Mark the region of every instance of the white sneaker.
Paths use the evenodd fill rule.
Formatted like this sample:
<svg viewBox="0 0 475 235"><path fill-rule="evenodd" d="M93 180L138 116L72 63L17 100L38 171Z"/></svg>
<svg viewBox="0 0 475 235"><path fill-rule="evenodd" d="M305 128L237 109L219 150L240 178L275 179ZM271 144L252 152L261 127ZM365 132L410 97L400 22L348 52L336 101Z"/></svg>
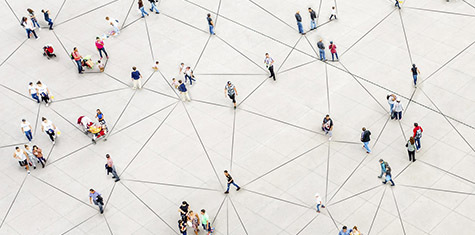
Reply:
<svg viewBox="0 0 475 235"><path fill-rule="evenodd" d="M53 145L55 145L55 141L53 141Z"/></svg>
<svg viewBox="0 0 475 235"><path fill-rule="evenodd" d="M28 176L30 173L29 169L27 172Z"/></svg>

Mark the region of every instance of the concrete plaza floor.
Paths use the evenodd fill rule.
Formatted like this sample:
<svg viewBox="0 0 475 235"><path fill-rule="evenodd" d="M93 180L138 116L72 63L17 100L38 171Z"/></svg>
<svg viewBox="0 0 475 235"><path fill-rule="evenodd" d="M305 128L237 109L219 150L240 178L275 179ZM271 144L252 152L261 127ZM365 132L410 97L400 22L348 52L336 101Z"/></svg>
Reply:
<svg viewBox="0 0 475 235"><path fill-rule="evenodd" d="M178 234L179 204L186 199L194 211L207 210L217 234L337 234L343 225L350 227L357 226L363 234L464 234L475 231L475 65L475 0L406 0L399 11L390 0L337 1L291 0L161 0L158 5L161 12L141 19L136 0L99 1L95 0L7 0L0 2L0 42L0 92L0 135L0 234ZM104 16L116 17L122 27L120 35L105 40L105 47L110 55L104 74L92 69L80 76L68 55L75 46L83 56L90 55L97 61L98 54L94 46L95 37L111 30ZM27 140L19 128L22 117L33 125L34 137L32 144L42 148L48 160L46 167L33 170L29 176L12 157L15 146L22 146ZM77 117L84 115L94 118L97 107L103 111L110 130L107 140L93 144L76 125ZM26 39L25 31L19 26L19 18L27 15L26 8L34 9L41 25L46 26L40 9L48 8L55 23L54 31L37 30L40 40ZM189 90L192 101L184 103L170 85L171 77L181 78L177 66L182 62L193 67L197 82ZM28 95L28 82L39 80L46 84L56 99L49 107L36 104ZM405 146L415 121L424 128L421 151L416 154L417 162L409 163ZM316 44L322 38L327 47L332 40L338 47L340 62L319 61ZM318 29L298 35L294 14L300 9L305 30L309 29L308 6L319 12ZM402 99L405 110L402 121L390 120L386 96L392 92ZM62 132L54 147L41 129L40 117L48 117ZM396 186L383 185L378 177L380 157L390 163ZM103 194L106 203L105 212L102 216L87 197L90 187ZM122 180L116 184L104 170L106 152L112 156ZM238 108L233 111L231 102L223 92L226 81L232 81L238 90ZM225 195L224 169L228 170L243 190ZM328 112L335 123L332 141L320 131L321 121ZM144 89L131 90L131 66L136 66L143 75ZM372 132L369 155L361 148L360 133L363 125ZM263 60L267 51L275 61L276 81L269 79ZM58 56L50 61L42 56L42 46L52 43ZM413 88L410 69L414 62L420 70L419 87ZM321 194L327 207L318 215L315 209L315 193ZM217 35L209 36L206 18L208 12L212 14ZM334 4L338 10L338 20L327 21ZM159 71L154 72L151 67L155 60L160 60ZM150 2L144 1L147 12Z"/></svg>

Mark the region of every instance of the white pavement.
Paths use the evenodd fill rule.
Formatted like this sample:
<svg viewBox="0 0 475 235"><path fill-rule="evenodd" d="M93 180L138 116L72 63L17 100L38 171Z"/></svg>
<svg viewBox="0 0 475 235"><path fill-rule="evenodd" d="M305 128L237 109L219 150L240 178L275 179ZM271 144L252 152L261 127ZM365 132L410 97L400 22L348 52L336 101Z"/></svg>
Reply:
<svg viewBox="0 0 475 235"><path fill-rule="evenodd" d="M352 228L355 224L363 234L465 234L475 231L475 68L475 0L406 0L398 11L391 0L340 1L288 0L161 0L158 5L161 12L141 19L136 0L99 1L95 0L6 0L0 2L0 79L1 100L0 105L0 234L178 234L179 204L186 199L194 211L207 210L217 234L337 234L343 225ZM104 16L116 18L123 27L119 36L105 40L105 47L110 56L103 74L96 69L79 75L68 54L77 46L81 55L99 59L94 44L95 37L111 30ZM19 125L22 118L29 120L34 128L33 145L41 146L48 161L47 166L26 173L12 157L15 147L27 143ZM95 145L74 125L81 114L94 118L97 107L103 111L110 131L107 141L99 141ZM55 23L54 31L37 30L40 40L26 40L25 30L19 26L19 18L27 15L26 8L33 8L41 25L46 26L40 9L48 8ZM169 83L172 77L183 79L178 73L178 65L182 62L193 67L197 82L189 90L192 102L183 103ZM39 106L28 96L28 82L39 80L48 86L56 98L49 107ZM424 128L421 151L416 154L417 162L409 163L405 146L415 121ZM391 91L402 99L405 109L402 121L389 120L386 96ZM328 48L329 41L336 43L341 61L319 62L316 44L320 38ZM310 27L308 6L319 13L318 28L302 36L298 34L294 14L300 9L306 31ZM47 117L59 127L62 133L54 147L40 128L41 117ZM390 163L396 186L383 185L378 177L380 157ZM89 187L103 194L106 204L103 216L88 200ZM112 156L122 180L116 184L104 170L106 152ZM224 195L224 169L228 170L243 190ZM233 82L238 91L238 109L232 110L232 103L222 92L228 80ZM372 132L371 154L367 155L358 142L363 125ZM331 141L320 130L321 121L328 112L334 121L334 135ZM144 89L131 90L130 71L135 65L143 75ZM266 51L275 60L276 82L269 78L263 62ZM418 89L413 88L410 67L415 62L421 71ZM52 44L58 57L50 60L42 57L42 46ZM318 192L327 206L320 215L316 213L314 196ZM208 11L212 14L217 35L209 37L206 17ZM331 7L337 3L338 20L328 22ZM158 73L151 69L154 60L160 60ZM149 12L149 2L144 0L145 8Z"/></svg>

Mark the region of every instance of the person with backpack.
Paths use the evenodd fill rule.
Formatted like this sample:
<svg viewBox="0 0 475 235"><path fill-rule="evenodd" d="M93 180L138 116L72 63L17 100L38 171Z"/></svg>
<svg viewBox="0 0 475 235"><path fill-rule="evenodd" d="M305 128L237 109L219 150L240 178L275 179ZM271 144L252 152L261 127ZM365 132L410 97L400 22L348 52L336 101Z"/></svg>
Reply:
<svg viewBox="0 0 475 235"><path fill-rule="evenodd" d="M82 63L82 57L79 53L77 48L75 47L74 46L73 51L71 54L71 59L75 61L78 67L78 70L79 74L83 74L84 68L83 70Z"/></svg>
<svg viewBox="0 0 475 235"><path fill-rule="evenodd" d="M90 192L89 195L90 204L92 204L94 201L94 204L98 206L101 214L103 214L104 210L103 209L104 204L103 199L100 193L95 191L94 189L90 189L89 192Z"/></svg>
<svg viewBox="0 0 475 235"><path fill-rule="evenodd" d="M416 161L415 156L416 147L414 137L411 136L407 143L406 144L407 149L409 157L409 161L415 162Z"/></svg>
<svg viewBox="0 0 475 235"><path fill-rule="evenodd" d="M316 23L316 19L317 17L315 11L311 8L309 6L308 10L310 14L311 21L310 22L310 30L313 30L317 28Z"/></svg>
<svg viewBox="0 0 475 235"><path fill-rule="evenodd" d="M419 151L421 147L420 138L421 140L423 129L417 124L419 123L414 123L413 135L416 145L416 151Z"/></svg>
<svg viewBox="0 0 475 235"><path fill-rule="evenodd" d="M361 140L363 143L363 148L365 148L367 153L371 153L371 151L368 145L369 145L370 138L371 132L364 127L363 126L361 136Z"/></svg>
<svg viewBox="0 0 475 235"><path fill-rule="evenodd" d="M382 159L380 159L379 162L381 169L381 173L378 177L378 178L382 178L382 177L386 172L386 167L390 166L389 165L387 162Z"/></svg>
<svg viewBox="0 0 475 235"><path fill-rule="evenodd" d="M413 75L414 87L417 87L417 79L419 73L420 75L420 72L418 68L417 68L415 64L413 64L411 70L411 71Z"/></svg>
<svg viewBox="0 0 475 235"><path fill-rule="evenodd" d="M333 44L333 41L330 41L329 49L331 53L332 57L332 61L336 61L334 59L335 55L338 62L339 59L338 56L336 49L337 48L335 44Z"/></svg>
<svg viewBox="0 0 475 235"><path fill-rule="evenodd" d="M160 14L159 10L157 9L156 4L155 5L156 0L149 0L149 1L151 5L150 11L153 12L155 9L156 13L156 14Z"/></svg>

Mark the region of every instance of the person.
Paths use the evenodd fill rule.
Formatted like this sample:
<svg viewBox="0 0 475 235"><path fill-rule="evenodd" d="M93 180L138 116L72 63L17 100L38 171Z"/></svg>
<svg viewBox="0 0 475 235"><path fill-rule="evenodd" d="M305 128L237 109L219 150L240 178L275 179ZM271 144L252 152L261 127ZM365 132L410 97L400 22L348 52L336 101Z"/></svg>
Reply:
<svg viewBox="0 0 475 235"><path fill-rule="evenodd" d="M33 148L33 154L38 160L42 165L42 168L44 168L46 163L46 159L44 159L42 152L42 148L41 150L38 146L34 145Z"/></svg>
<svg viewBox="0 0 475 235"><path fill-rule="evenodd" d="M417 79L419 73L420 75L420 72L418 68L417 68L415 64L413 64L411 70L413 76L414 86L417 87Z"/></svg>
<svg viewBox="0 0 475 235"><path fill-rule="evenodd" d="M234 181L232 177L228 172L227 170L224 170L224 174L227 179L227 190L223 193L227 194L229 193L229 189L231 184L235 186L236 187L236 191L239 191L240 189L240 188Z"/></svg>
<svg viewBox="0 0 475 235"><path fill-rule="evenodd" d="M393 116L393 112L392 114L393 110L394 104L397 98L396 95L389 93L388 92L387 97L388 103L390 107L390 112L392 118Z"/></svg>
<svg viewBox="0 0 475 235"><path fill-rule="evenodd" d="M182 80L179 80L178 82L179 84L178 89L180 92L180 96L181 94L182 101L191 101L190 97L189 96L188 91L186 87L185 83L182 82Z"/></svg>
<svg viewBox="0 0 475 235"><path fill-rule="evenodd" d="M395 186L395 184L392 179L391 170L391 169L388 165L386 168L385 177L385 181L381 183L385 184L389 181L393 184L390 186Z"/></svg>
<svg viewBox="0 0 475 235"><path fill-rule="evenodd" d="M131 76L133 83L133 88L134 90L138 88L139 89L141 89L141 80L142 76L135 66L131 68L134 70L131 72Z"/></svg>
<svg viewBox="0 0 475 235"><path fill-rule="evenodd" d="M36 165L37 161L39 164L39 161L33 153L32 151L26 143L24 146L25 149L24 152L28 157L29 161L30 159L30 164L32 165L34 169L36 169Z"/></svg>
<svg viewBox="0 0 475 235"><path fill-rule="evenodd" d="M32 98L38 102L36 103L40 103L40 100L39 99L37 87L32 83L34 82L30 82L28 87L29 93Z"/></svg>
<svg viewBox="0 0 475 235"><path fill-rule="evenodd" d="M27 154L18 147L15 147L15 152L13 153L13 157L16 159L18 159L19 164L21 167L25 167L25 170L26 168L28 174L30 174L29 165L30 161L28 158Z"/></svg>
<svg viewBox="0 0 475 235"><path fill-rule="evenodd" d="M74 46L73 51L71 54L71 57L76 63L78 67L78 70L79 74L82 74L84 70L82 66L82 56L78 53L78 49L75 47Z"/></svg>
<svg viewBox="0 0 475 235"><path fill-rule="evenodd" d="M45 102L47 107L52 102L51 97L51 93L46 85L42 84L41 81L38 81L36 87L39 94L41 98L41 100Z"/></svg>
<svg viewBox="0 0 475 235"><path fill-rule="evenodd" d="M351 233L349 234L352 235L362 235L362 233L358 230L357 226L354 226Z"/></svg>
<svg viewBox="0 0 475 235"><path fill-rule="evenodd" d="M29 40L30 38L30 34L33 34L35 37L37 41L39 38L36 33L35 31L35 27L34 27L32 22L27 19L27 17L23 17L21 22L21 26L24 27L27 33L27 36Z"/></svg>
<svg viewBox="0 0 475 235"><path fill-rule="evenodd" d="M55 143L55 137L56 139L55 130L57 129L55 125L50 121L48 120L44 117L42 117L42 131L46 133L49 137L53 143L54 145Z"/></svg>
<svg viewBox="0 0 475 235"><path fill-rule="evenodd" d="M381 177L385 174L383 173L386 173L386 167L390 166L389 165L387 162L382 159L379 160L379 161L381 169L381 174L377 177L379 178L383 178Z"/></svg>
<svg viewBox="0 0 475 235"><path fill-rule="evenodd" d="M156 14L160 14L159 10L157 9L156 4L155 5L156 0L149 0L149 1L151 5L150 11L153 12L155 9L156 13Z"/></svg>
<svg viewBox="0 0 475 235"><path fill-rule="evenodd" d="M107 124L106 123L105 118L104 120L104 116L100 109L97 109L96 112L96 118L97 118L99 123L103 125Z"/></svg>
<svg viewBox="0 0 475 235"><path fill-rule="evenodd" d="M142 16L140 17L144 18L145 14L148 16L150 15L145 11L143 2L142 0L138 0L138 7L141 12Z"/></svg>
<svg viewBox="0 0 475 235"><path fill-rule="evenodd" d="M325 54L325 47L322 41L322 40L321 38L317 44L318 49L319 47L319 52L320 60L322 61L326 61Z"/></svg>
<svg viewBox="0 0 475 235"><path fill-rule="evenodd" d="M331 14L329 20L331 21L333 17L336 19L337 19L336 7L334 6L332 6Z"/></svg>
<svg viewBox="0 0 475 235"><path fill-rule="evenodd" d="M367 153L371 153L371 151L368 145L369 145L370 138L371 132L364 127L363 126L361 136L361 140L363 143L363 148L365 148Z"/></svg>
<svg viewBox="0 0 475 235"><path fill-rule="evenodd" d="M97 63L98 69L99 67L100 72L104 72L105 68L105 66L100 59L99 61L98 59Z"/></svg>
<svg viewBox="0 0 475 235"><path fill-rule="evenodd" d="M232 100L234 105L234 109L236 109L237 105L236 103L236 99L235 99L238 94L236 89L234 85L229 81L228 81L226 85L224 90L225 96L226 98L226 92L228 96L231 100Z"/></svg>
<svg viewBox="0 0 475 235"><path fill-rule="evenodd" d="M53 22L51 18L49 17L50 13L50 12L51 11L42 9L41 11L44 15L45 22L46 21L47 21L49 26L49 30L53 30Z"/></svg>
<svg viewBox="0 0 475 235"><path fill-rule="evenodd" d="M31 22L33 23L33 27L38 28L40 31L41 29L41 27L38 22L35 15L34 14L34 10L33 10L29 8L27 10L30 17Z"/></svg>
<svg viewBox="0 0 475 235"><path fill-rule="evenodd" d="M192 86L192 82L197 80L194 79L194 77L193 72L189 66L187 67L186 68L184 73L185 75L185 84L189 78L190 84L190 86Z"/></svg>
<svg viewBox="0 0 475 235"><path fill-rule="evenodd" d="M413 135L416 145L416 151L419 151L421 147L420 139L422 138L422 134L423 130L422 127L419 126L418 123L414 123Z"/></svg>
<svg viewBox="0 0 475 235"><path fill-rule="evenodd" d="M215 35L214 28L214 24L212 18L211 20L211 15L209 12L207 15L207 19L209 27L209 30L211 35Z"/></svg>
<svg viewBox="0 0 475 235"><path fill-rule="evenodd" d="M317 208L317 213L320 213L320 205L322 208L326 208L325 207L323 204L320 196L318 192L315 196L317 201L316 210Z"/></svg>
<svg viewBox="0 0 475 235"><path fill-rule="evenodd" d="M407 149L409 157L409 161L415 162L416 161L415 154L416 148L415 141L414 137L411 136L406 144Z"/></svg>
<svg viewBox="0 0 475 235"><path fill-rule="evenodd" d="M403 106L399 97L396 99L396 103L394 105L393 110L394 118L397 120L401 120L402 118L402 111L404 110L403 107Z"/></svg>
<svg viewBox="0 0 475 235"><path fill-rule="evenodd" d="M105 18L108 22L113 28L114 32L114 34L119 34L120 32L118 25L119 21L115 19L112 19L107 16Z"/></svg>
<svg viewBox="0 0 475 235"><path fill-rule="evenodd" d="M265 54L265 58L264 62L266 66L267 70L268 69L270 73L269 79L270 78L272 77L274 81L276 81L275 72L274 74L274 69L273 65L274 61L269 55L268 53Z"/></svg>
<svg viewBox="0 0 475 235"><path fill-rule="evenodd" d="M295 15L296 21L297 21L298 29L300 34L304 35L306 33L303 30L302 22L302 18L299 13L299 11L297 11Z"/></svg>
<svg viewBox="0 0 475 235"><path fill-rule="evenodd" d="M397 8L401 9L400 5L399 0L395 0L395 7L399 7Z"/></svg>
<svg viewBox="0 0 475 235"><path fill-rule="evenodd" d="M187 231L186 222L182 220L178 220L178 224L180 233L184 235L187 235Z"/></svg>
<svg viewBox="0 0 475 235"><path fill-rule="evenodd" d="M103 51L104 53L105 54L107 59L109 59L108 53L106 51L104 47L104 43L103 40L100 39L100 37L96 37L96 40L95 45L98 51L99 51L100 56L101 60L103 58L102 53Z"/></svg>
<svg viewBox="0 0 475 235"><path fill-rule="evenodd" d="M335 44L333 44L333 41L330 41L329 49L331 53L332 57L332 61L336 61L334 59L335 55L338 62L339 59L338 56L336 49L337 48Z"/></svg>
<svg viewBox="0 0 475 235"><path fill-rule="evenodd" d="M108 171L108 172L112 173L113 176L111 177L115 179L115 182L119 181L120 179L116 171L115 165L114 164L109 154L106 154L107 164L106 162L106 167Z"/></svg>
<svg viewBox="0 0 475 235"><path fill-rule="evenodd" d="M191 209L189 212L188 219L188 221L191 221L192 227L195 234L196 235L198 235L199 229L200 220L198 214L193 212Z"/></svg>
<svg viewBox="0 0 475 235"><path fill-rule="evenodd" d="M90 189L89 192L89 200L91 205L93 203L98 206L101 214L103 214L103 206L104 204L103 199L100 193L95 191L94 189Z"/></svg>
<svg viewBox="0 0 475 235"><path fill-rule="evenodd" d="M181 75L183 73L183 69L185 69L185 67L184 63L181 63L179 66L179 73L177 74Z"/></svg>
<svg viewBox="0 0 475 235"><path fill-rule="evenodd" d="M207 235L209 235L210 234L212 230L211 225L209 219L209 217L205 210L206 209L201 209L201 224L204 230L207 231Z"/></svg>
<svg viewBox="0 0 475 235"><path fill-rule="evenodd" d="M27 119L22 119L22 121L20 125L21 126L21 130L25 135L30 143L33 138L32 133L32 128L30 123L25 120Z"/></svg>
<svg viewBox="0 0 475 235"><path fill-rule="evenodd" d="M352 229L348 230L347 227L347 226L343 226L341 232L340 230L339 235L350 235L350 234L352 231Z"/></svg>
<svg viewBox="0 0 475 235"><path fill-rule="evenodd" d="M182 220L186 221L186 219L188 215L190 210L190 206L186 201L182 201L182 203L179 208L178 210L182 219Z"/></svg>
<svg viewBox="0 0 475 235"><path fill-rule="evenodd" d="M172 78L172 80L171 85L176 89L178 89L179 84L177 80L174 78Z"/></svg>
<svg viewBox="0 0 475 235"><path fill-rule="evenodd" d="M310 30L312 30L316 29L317 25L316 27L316 19L317 17L315 11L311 8L309 6L308 10L310 14L311 21L310 22Z"/></svg>
<svg viewBox="0 0 475 235"><path fill-rule="evenodd" d="M155 61L155 62L152 67L152 68L154 71L158 71L158 69L159 61Z"/></svg>
<svg viewBox="0 0 475 235"><path fill-rule="evenodd" d="M331 120L330 115L327 114L323 120L322 127L322 129L325 133L325 135L329 134L329 139L330 141L332 137L333 123L332 118Z"/></svg>

